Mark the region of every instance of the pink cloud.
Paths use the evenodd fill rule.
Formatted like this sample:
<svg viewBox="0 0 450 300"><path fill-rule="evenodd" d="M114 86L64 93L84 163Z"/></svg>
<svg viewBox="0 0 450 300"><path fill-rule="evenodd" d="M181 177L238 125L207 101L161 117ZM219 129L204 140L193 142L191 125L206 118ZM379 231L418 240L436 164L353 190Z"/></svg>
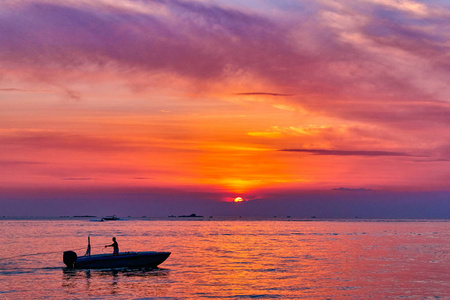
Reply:
<svg viewBox="0 0 450 300"><path fill-rule="evenodd" d="M194 80L211 80L238 75L240 71L249 72L273 83L281 91L266 91L270 93L294 93L310 95L322 95L319 100L328 102L329 96L361 101L380 99L392 101L399 99L407 100L438 99L439 87L447 88L439 84L432 86L429 77L437 81L449 72L450 64L446 58L448 36L428 29L450 26L445 16L419 18L404 11L369 3L364 6L342 1L343 10L329 7L324 4L306 4L287 12L277 18L253 13L247 9L241 11L212 4L185 1L157 2L148 2L148 6L157 4L165 8L165 14L131 11L120 7L61 4L33 3L8 7L0 19L1 39L0 56L9 68L30 68L36 72L51 72L62 68L65 72L83 70L92 65L100 71L114 69L118 72L170 72ZM410 71L412 67L417 72L429 72L424 81L428 86L422 86ZM419 61L415 65L409 58ZM316 96L309 101L319 101ZM350 40L345 34L354 35ZM308 96L301 103L308 102Z"/></svg>
<svg viewBox="0 0 450 300"><path fill-rule="evenodd" d="M109 4L106 0L94 4L44 0L0 3L0 62L6 76L42 81L62 89L67 96L76 100L82 100L84 90L76 86L95 85L95 80L108 82L112 76L132 85L138 80L150 89L161 83L175 92L192 85L200 90L217 88L213 97L205 97L205 102L225 98L224 94L244 97L262 97L255 105L269 103L277 107L287 107L342 124L351 124L352 132L341 133L335 130L322 131L319 141L333 144L328 148L315 147L316 135L290 137L289 145L275 144L277 149L304 149L302 142L309 142L316 154L331 154L330 149L354 149L359 152L333 151L337 157L353 154L379 156L383 154L428 152L430 159L445 161L448 157L448 147L450 115L448 79L450 75L449 48L449 8L438 1L428 1L423 14L398 6L387 5L384 1L344 1L334 2L286 1L276 4L275 12L213 3L193 1L131 1L133 8ZM135 153L149 145L137 145L121 139L57 132L39 132L23 131L0 139L10 149L56 149L60 151L104 153L121 152ZM215 131L204 124L187 128L173 118L157 128L161 137L193 139L206 136L216 138ZM19 85L2 87L0 93L11 95L26 89ZM185 85L167 79L154 83L149 79L163 74L189 83ZM91 174L81 175L65 172L62 178L90 178ZM364 137L372 139L357 147L344 147ZM307 125L292 117L295 126ZM260 134L257 142L265 143L264 136ZM27 161L18 157L13 162ZM191 99L184 98L188 106ZM91 97L90 102L100 101Z"/></svg>

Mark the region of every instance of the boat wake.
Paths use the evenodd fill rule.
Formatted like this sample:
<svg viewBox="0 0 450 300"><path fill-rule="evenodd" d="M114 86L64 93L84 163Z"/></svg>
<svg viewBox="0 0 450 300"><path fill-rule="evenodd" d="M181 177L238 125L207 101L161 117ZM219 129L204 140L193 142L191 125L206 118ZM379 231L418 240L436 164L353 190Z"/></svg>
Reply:
<svg viewBox="0 0 450 300"><path fill-rule="evenodd" d="M57 266L53 267L33 268L16 267L12 266L10 267L5 267L2 265L0 265L0 275L12 275L29 274L38 273L48 271L52 271L59 270L62 268Z"/></svg>

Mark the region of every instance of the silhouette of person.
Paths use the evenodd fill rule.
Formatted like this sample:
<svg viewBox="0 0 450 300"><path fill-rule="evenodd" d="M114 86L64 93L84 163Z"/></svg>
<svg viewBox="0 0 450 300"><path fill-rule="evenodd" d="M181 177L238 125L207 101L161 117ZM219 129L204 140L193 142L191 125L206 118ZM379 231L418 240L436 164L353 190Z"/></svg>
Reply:
<svg viewBox="0 0 450 300"><path fill-rule="evenodd" d="M119 249L118 244L115 237L112 238L113 242L111 245L106 245L105 248L108 247L113 247L113 255L116 256L114 255L119 255Z"/></svg>

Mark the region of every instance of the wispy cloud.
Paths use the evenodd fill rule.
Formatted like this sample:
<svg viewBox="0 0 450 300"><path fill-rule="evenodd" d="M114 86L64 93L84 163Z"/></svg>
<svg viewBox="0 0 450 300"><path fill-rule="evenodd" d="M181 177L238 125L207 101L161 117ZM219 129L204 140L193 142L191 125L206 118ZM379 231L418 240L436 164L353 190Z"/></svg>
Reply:
<svg viewBox="0 0 450 300"><path fill-rule="evenodd" d="M43 93L52 92L52 90L39 90L31 89L13 88L0 88L0 92L17 92L34 93Z"/></svg>
<svg viewBox="0 0 450 300"><path fill-rule="evenodd" d="M24 165L43 165L48 163L38 161L14 160L0 160L0 166L9 167L19 166Z"/></svg>
<svg viewBox="0 0 450 300"><path fill-rule="evenodd" d="M329 103L329 94L344 99L350 97L364 101L383 98L392 101L394 97L416 101L423 99L446 100L449 90L445 80L450 69L447 57L449 36L444 29L450 26L448 19L449 10L438 2L418 3L411 1L367 1L364 5L342 0L337 6L327 2L291 4L288 12L281 3L278 8L278 18L238 7L197 1L143 2L125 1L119 6L104 0L95 4L85 2L36 1L32 4L26 1L13 5L3 4L4 12L0 18L1 54L8 68L34 67L36 74L56 72L60 77L60 67L65 71L107 71L156 73L161 72L173 73L194 80L213 80L218 78L247 77L261 78L272 85L304 95L309 95L311 100ZM301 104L313 109L313 105L303 98ZM262 93L266 95L292 95L283 93ZM29 34L29 28L33 28L33 35ZM23 22L15 22L19 17Z"/></svg>
<svg viewBox="0 0 450 300"><path fill-rule="evenodd" d="M341 187L339 188L335 188L331 190L337 191L352 192L361 192L374 191L373 189L363 188L349 188Z"/></svg>
<svg viewBox="0 0 450 300"><path fill-rule="evenodd" d="M403 152L382 151L358 150L336 150L314 149L282 149L278 151L290 152L307 153L318 155L323 155L346 156L412 156L408 154Z"/></svg>
<svg viewBox="0 0 450 300"><path fill-rule="evenodd" d="M16 88L0 88L0 92L25 92L28 90Z"/></svg>
<svg viewBox="0 0 450 300"><path fill-rule="evenodd" d="M243 92L241 93L237 93L234 95L247 96L259 96L257 95L266 96L270 96L279 97L277 96L284 97L288 97L296 95L294 94L285 94L279 93L261 92Z"/></svg>
<svg viewBox="0 0 450 300"><path fill-rule="evenodd" d="M446 81L450 71L450 63L447 58L448 47L449 9L435 1L420 4L413 1L367 1L362 5L344 0L335 5L327 2L307 3L291 3L289 12L280 3L276 17L236 6L194 1L146 2L123 1L121 6L107 1L81 3L36 0L32 3L24 1L12 5L2 4L4 13L0 17L0 55L7 69L24 69L39 76L53 74L54 81L73 72L124 72L132 78L134 73L158 74L163 73L176 74L190 80L211 81L220 78L246 78L261 79L273 86L290 92L256 94L277 96L306 95L299 100L291 100L314 111L318 101L333 107L326 113L335 114L343 113L336 98L357 100L362 103L376 99L418 101L423 99L448 101L449 88ZM67 92L70 97L80 97L72 92ZM417 115L422 111L418 106Z"/></svg>
<svg viewBox="0 0 450 300"><path fill-rule="evenodd" d="M442 158L438 158L436 159L431 159L425 160L427 159L418 160L414 160L414 162L426 163L431 162L439 162L437 163L446 162L450 162L450 159Z"/></svg>
<svg viewBox="0 0 450 300"><path fill-rule="evenodd" d="M101 151L116 151L134 148L122 140L105 137L95 137L87 135L63 132L61 131L39 130L13 130L2 134L0 134L0 142L10 148L35 149L39 148L54 149L64 149L72 151L90 151L94 152Z"/></svg>

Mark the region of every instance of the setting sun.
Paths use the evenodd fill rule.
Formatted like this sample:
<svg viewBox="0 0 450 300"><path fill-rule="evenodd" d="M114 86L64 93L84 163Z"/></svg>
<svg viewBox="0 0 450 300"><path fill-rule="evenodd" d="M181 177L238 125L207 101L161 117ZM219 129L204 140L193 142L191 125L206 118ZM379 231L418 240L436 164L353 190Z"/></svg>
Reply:
<svg viewBox="0 0 450 300"><path fill-rule="evenodd" d="M244 201L242 197L236 197L234 200L234 202L243 202Z"/></svg>

